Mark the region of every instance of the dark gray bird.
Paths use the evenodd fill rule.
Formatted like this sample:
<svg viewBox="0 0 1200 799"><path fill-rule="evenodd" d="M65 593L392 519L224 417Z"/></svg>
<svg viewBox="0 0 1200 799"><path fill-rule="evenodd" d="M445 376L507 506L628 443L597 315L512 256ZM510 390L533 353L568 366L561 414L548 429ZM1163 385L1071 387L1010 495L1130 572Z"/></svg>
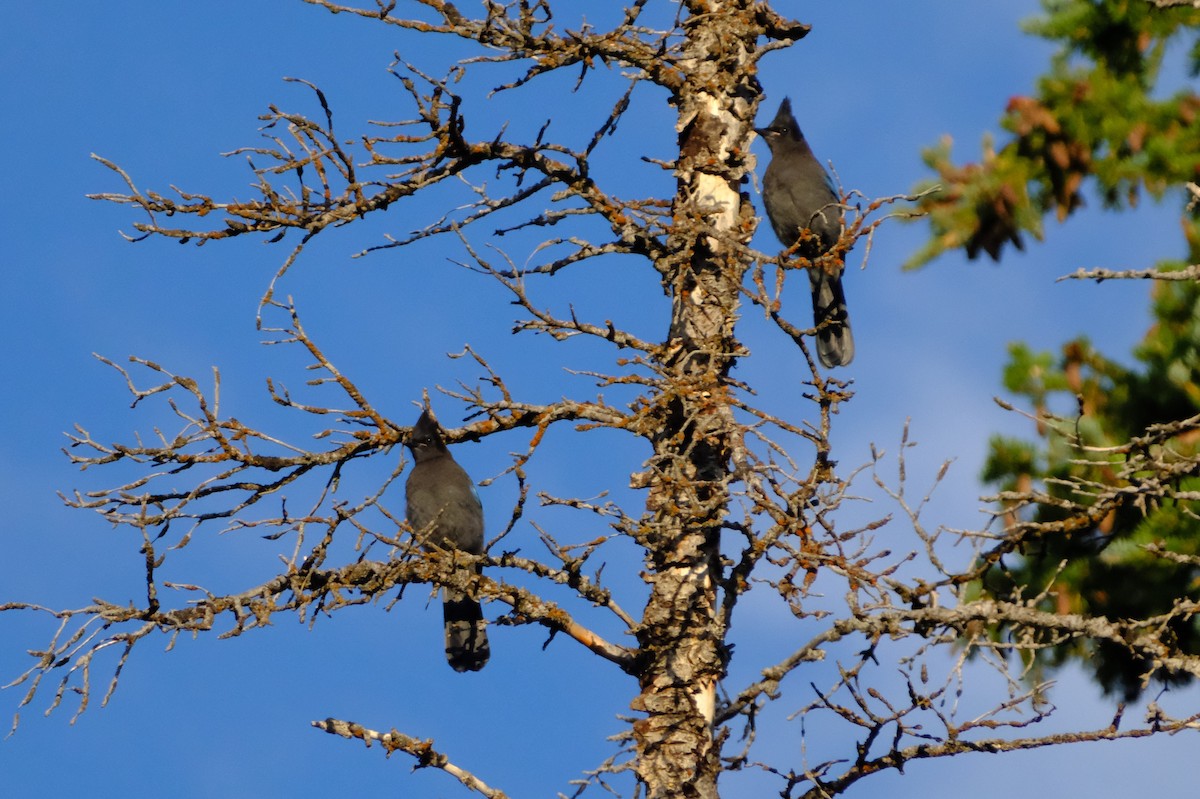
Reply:
<svg viewBox="0 0 1200 799"><path fill-rule="evenodd" d="M769 220L778 239L785 248L796 246L796 254L813 260L831 249L839 239L843 226L840 199L827 172L813 154L792 113L789 98L784 98L770 126L755 129L769 146L772 158L764 173L763 198ZM854 357L854 347L839 267L835 274L816 267L809 269L819 359L826 368L848 365Z"/></svg>
<svg viewBox="0 0 1200 799"><path fill-rule="evenodd" d="M483 554L484 532L482 505L469 476L453 458L443 440L438 424L426 409L413 428L406 443L416 462L406 482L407 518L424 547L457 550L476 555ZM454 589L442 587L446 656L451 667L460 672L481 670L491 654L479 600Z"/></svg>

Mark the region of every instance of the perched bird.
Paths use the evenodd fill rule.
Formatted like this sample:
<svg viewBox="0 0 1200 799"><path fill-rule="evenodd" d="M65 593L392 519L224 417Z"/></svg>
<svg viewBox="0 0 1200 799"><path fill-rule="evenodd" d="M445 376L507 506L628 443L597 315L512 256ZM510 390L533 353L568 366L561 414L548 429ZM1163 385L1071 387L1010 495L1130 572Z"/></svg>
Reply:
<svg viewBox="0 0 1200 799"><path fill-rule="evenodd" d="M796 253L812 260L831 249L839 239L843 226L840 199L827 172L813 154L792 113L789 98L784 98L770 126L755 129L769 146L772 157L765 171L763 182L763 198L769 220L778 239L785 248L796 246ZM854 346L842 284L840 266L834 273L815 266L809 269L815 323L817 327L817 351L822 364L829 368L848 365L854 357Z"/></svg>
<svg viewBox="0 0 1200 799"><path fill-rule="evenodd" d="M455 550L475 555L483 554L484 534L482 505L469 476L453 458L443 440L438 424L426 409L413 428L406 443L416 462L406 482L407 518L424 547ZM481 606L478 600L452 588L442 587L446 656L451 667L460 672L480 670L487 663L490 653Z"/></svg>

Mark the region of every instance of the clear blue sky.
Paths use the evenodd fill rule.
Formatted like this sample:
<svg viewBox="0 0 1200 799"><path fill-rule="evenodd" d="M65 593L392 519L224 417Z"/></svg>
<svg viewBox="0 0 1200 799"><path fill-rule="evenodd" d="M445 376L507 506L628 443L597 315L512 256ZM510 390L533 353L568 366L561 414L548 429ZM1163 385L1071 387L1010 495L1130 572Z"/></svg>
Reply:
<svg viewBox="0 0 1200 799"><path fill-rule="evenodd" d="M2 601L27 600L58 607L141 600L136 544L92 514L65 509L54 492L110 486L118 476L74 469L60 451L74 422L113 442L169 418L131 409L120 379L90 356L142 356L199 379L220 365L226 409L249 422L288 425L266 402L263 380L269 374L298 389L305 378L295 357L258 344L254 306L286 250L256 242L183 246L162 240L129 245L116 234L139 218L128 209L86 200L84 194L124 188L88 155L95 152L123 165L143 188L180 188L249 197L252 176L242 160L217 154L256 143L257 116L270 104L316 113L307 93L283 76L311 79L329 95L343 138L362 132L364 120L399 118L406 98L385 70L397 48L415 63L442 63L463 53L291 0L156 2L20 4L7 9L0 56L6 188L0 195L2 329L8 355L0 456ZM333 716L436 740L439 748L511 796L549 796L611 753L603 738L618 731L636 686L565 639L542 651L538 630L495 629L492 663L478 675L456 675L441 661L440 613L415 586L389 613L381 605L334 614L309 631L289 619L231 641L151 639L135 651L113 700L68 725L72 706L43 719L49 693L25 708L18 734L0 742L0 791L5 795L255 797L352 792L357 796L463 796L466 792L440 772L410 773L410 761L312 731L308 721ZM898 269L922 242L922 226L884 226L866 268L846 276L859 353L848 371L858 395L841 411L834 454L845 469L868 461L870 443L894 450L907 417L920 447L909 455L914 492L925 488L943 459L957 459L930 509L930 519L956 528L981 524L977 475L989 432L1030 435L1024 421L995 407L1006 343L1018 338L1045 349L1083 332L1111 355L1127 354L1148 324L1147 285L1056 283L1054 278L1082 266L1126 267L1181 253L1174 199L1170 205L1117 216L1092 208L998 267L949 256L912 275ZM815 27L806 41L764 63L765 117L790 93L817 156L833 161L844 185L872 197L904 192L925 175L918 152L948 133L962 157L973 157L1010 96L1030 91L1050 49L1018 32L1017 21L1037 11L1037 3L920 2L783 4ZM470 340L537 400L584 386L559 374L560 358L583 366L600 351L583 346L516 348L506 334L514 313L490 286L446 262L462 253L449 240L351 261L352 253L412 227L402 206L381 220L322 236L281 289L296 298L309 331L394 421L408 423L422 388L475 380L479 369L442 356ZM1182 795L1194 789L1194 742L1178 738L987 757L979 755L912 764L906 773L865 781L849 797L944 796L970 780L972 799L997 799L1032 789L1051 795ZM252 535L233 533L192 542L176 580L199 574L215 591L258 583L274 568L276 548ZM629 284L596 286L584 275L556 280L544 297L562 309L567 301L659 335L663 305L653 282L629 272ZM581 100L554 94L570 82L548 81L533 92L501 99L474 117L482 129L535 129L549 115L568 133ZM790 344L748 324L752 353L737 374L780 402L800 392L801 365ZM4 613L0 618L0 684L19 674L53 631L46 619ZM1105 724L1110 714L1081 675L1060 674L1058 727ZM524 440L491 440L455 453L477 479L499 473ZM737 631L740 677L750 678L754 643L780 629L749 600ZM648 136L670 142L671 110L650 98L622 127L645 124ZM781 725L769 747L776 763L799 766L799 725ZM579 456L558 441L538 468L550 490ZM864 478L861 507L848 510L845 525L889 512ZM498 525L512 488L501 481L483 493ZM617 484L645 453L615 449L625 460L602 464ZM774 782L731 782L726 796L774 795ZM3 727L25 689L0 691ZM780 705L792 710L807 701L801 678ZM539 550L527 526L514 533L527 555ZM436 406L452 421L457 408L442 398Z"/></svg>

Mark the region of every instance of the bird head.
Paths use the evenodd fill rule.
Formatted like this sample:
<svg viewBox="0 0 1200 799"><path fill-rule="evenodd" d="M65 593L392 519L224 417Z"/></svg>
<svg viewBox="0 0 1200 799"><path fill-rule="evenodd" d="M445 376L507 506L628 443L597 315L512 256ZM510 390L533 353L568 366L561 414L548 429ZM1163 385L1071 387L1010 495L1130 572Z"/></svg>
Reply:
<svg viewBox="0 0 1200 799"><path fill-rule="evenodd" d="M439 426L427 408L422 414L412 429L405 443L412 452L415 460L419 462L429 457L448 451L444 443Z"/></svg>
<svg viewBox="0 0 1200 799"><path fill-rule="evenodd" d="M762 136L772 151L782 142L803 141L803 136L791 109L790 98L785 97L781 103L776 115L770 124L763 128L755 128L756 133Z"/></svg>

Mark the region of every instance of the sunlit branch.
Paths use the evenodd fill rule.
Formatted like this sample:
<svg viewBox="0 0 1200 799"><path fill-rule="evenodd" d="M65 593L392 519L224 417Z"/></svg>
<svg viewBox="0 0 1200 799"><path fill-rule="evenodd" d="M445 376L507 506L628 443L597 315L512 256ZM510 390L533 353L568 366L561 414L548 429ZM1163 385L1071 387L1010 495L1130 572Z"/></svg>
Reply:
<svg viewBox="0 0 1200 799"><path fill-rule="evenodd" d="M388 755L398 751L405 752L417 760L416 768L435 768L443 771L456 779L469 789L491 799L507 799L507 794L490 786L471 772L452 763L447 756L434 749L432 740L419 740L393 730L384 734L353 722L329 718L312 722L312 726L334 735L362 740L367 747L378 741Z"/></svg>

